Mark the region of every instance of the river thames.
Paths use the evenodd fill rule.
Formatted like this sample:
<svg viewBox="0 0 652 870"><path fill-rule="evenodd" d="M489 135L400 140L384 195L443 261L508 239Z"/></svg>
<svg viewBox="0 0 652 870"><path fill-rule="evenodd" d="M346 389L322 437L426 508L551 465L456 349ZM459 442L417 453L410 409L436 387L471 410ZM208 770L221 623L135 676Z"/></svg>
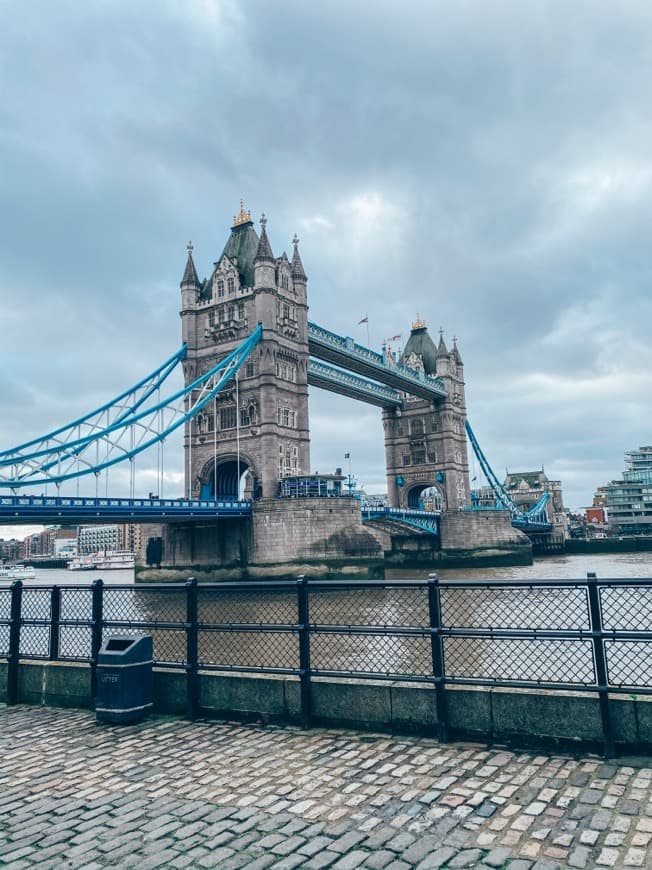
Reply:
<svg viewBox="0 0 652 870"><path fill-rule="evenodd" d="M538 558L531 566L493 567L469 569L435 569L442 580L488 580L585 579L587 572L595 572L601 578L633 578L652 577L652 552L587 555L557 555ZM85 585L100 576L106 584L122 584L134 582L134 570L117 570L101 572L73 572L63 569L48 569L36 568L36 580L25 581L25 585ZM387 580L410 580L427 578L430 571L406 569L387 571ZM193 576L190 569L187 576Z"/></svg>

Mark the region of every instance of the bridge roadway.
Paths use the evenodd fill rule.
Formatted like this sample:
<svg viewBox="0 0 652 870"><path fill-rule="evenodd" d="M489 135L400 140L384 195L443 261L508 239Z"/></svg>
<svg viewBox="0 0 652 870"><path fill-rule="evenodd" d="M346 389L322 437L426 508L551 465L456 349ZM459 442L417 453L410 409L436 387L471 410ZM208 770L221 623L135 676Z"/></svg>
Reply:
<svg viewBox="0 0 652 870"><path fill-rule="evenodd" d="M0 523L14 524L86 523L119 522L130 523L163 522L198 522L210 519L225 519L251 516L251 502L224 497L219 499L105 498L24 495L26 496L0 496Z"/></svg>
<svg viewBox="0 0 652 870"><path fill-rule="evenodd" d="M310 358L308 368L308 385L323 389L380 407L401 407L403 402L399 391L394 389L352 374Z"/></svg>
<svg viewBox="0 0 652 870"><path fill-rule="evenodd" d="M198 522L210 519L226 519L238 517L252 517L252 503L247 500L237 500L226 497L215 499L189 499L78 497L20 495L0 497L0 524L55 523L81 523L116 522L135 523L158 522ZM438 516L426 511L383 508L369 509L365 504L361 504L363 520L384 517L419 527L437 535Z"/></svg>
<svg viewBox="0 0 652 870"><path fill-rule="evenodd" d="M432 402L446 398L447 393L440 379L429 376L422 372L411 369L399 363L388 364L383 355L356 343L352 338L340 336L313 323L308 322L308 342L310 357L341 367L347 371L373 380L382 384ZM341 393L342 385L325 378L323 383L315 384L325 389ZM396 404L392 400L386 404ZM359 395L354 398L365 398Z"/></svg>

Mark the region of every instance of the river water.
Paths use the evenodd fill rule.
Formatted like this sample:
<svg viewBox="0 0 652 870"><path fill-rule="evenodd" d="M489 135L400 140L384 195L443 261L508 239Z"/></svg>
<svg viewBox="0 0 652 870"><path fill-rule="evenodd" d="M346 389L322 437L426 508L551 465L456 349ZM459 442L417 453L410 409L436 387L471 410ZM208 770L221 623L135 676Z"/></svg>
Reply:
<svg viewBox="0 0 652 870"><path fill-rule="evenodd" d="M564 555L558 554L539 558L530 566L496 567L465 569L436 569L439 576L443 581L456 580L524 580L547 579L585 579L588 572L595 572L601 578L639 578L652 577L652 552L583 555ZM106 585L134 583L134 570L116 570L101 572L73 572L63 569L48 569L36 568L36 580L25 581L25 585L86 585L100 576ZM405 580L426 579L431 570L397 569L387 572L387 580Z"/></svg>

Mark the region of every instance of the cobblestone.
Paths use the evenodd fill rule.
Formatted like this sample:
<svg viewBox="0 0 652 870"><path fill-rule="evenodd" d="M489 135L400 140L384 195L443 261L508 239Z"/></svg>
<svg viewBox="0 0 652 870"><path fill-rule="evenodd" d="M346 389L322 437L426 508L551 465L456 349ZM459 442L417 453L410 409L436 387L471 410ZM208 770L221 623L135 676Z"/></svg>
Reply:
<svg viewBox="0 0 652 870"><path fill-rule="evenodd" d="M17 870L101 870L105 868L193 868L299 870L450 870L454 868L536 870L652 867L652 764L632 766L592 759L490 750L470 744L440 745L433 739L318 729L310 730L152 717L134 726L98 726L88 712L0 705L0 865Z"/></svg>

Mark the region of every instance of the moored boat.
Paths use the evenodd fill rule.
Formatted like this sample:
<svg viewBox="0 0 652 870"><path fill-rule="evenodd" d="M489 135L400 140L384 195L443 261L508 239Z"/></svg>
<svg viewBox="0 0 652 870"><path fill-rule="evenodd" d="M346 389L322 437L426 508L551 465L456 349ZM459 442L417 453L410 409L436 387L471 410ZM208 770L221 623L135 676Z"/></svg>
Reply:
<svg viewBox="0 0 652 870"><path fill-rule="evenodd" d="M0 567L0 579L10 579L14 580L18 579L22 580L29 579L35 579L36 573L32 566L27 566L20 564L10 566L4 566Z"/></svg>
<svg viewBox="0 0 652 870"><path fill-rule="evenodd" d="M68 570L74 571L93 570L100 570L104 571L108 570L131 569L135 568L135 554L130 551L108 551L100 553L88 554L77 556L68 563Z"/></svg>

